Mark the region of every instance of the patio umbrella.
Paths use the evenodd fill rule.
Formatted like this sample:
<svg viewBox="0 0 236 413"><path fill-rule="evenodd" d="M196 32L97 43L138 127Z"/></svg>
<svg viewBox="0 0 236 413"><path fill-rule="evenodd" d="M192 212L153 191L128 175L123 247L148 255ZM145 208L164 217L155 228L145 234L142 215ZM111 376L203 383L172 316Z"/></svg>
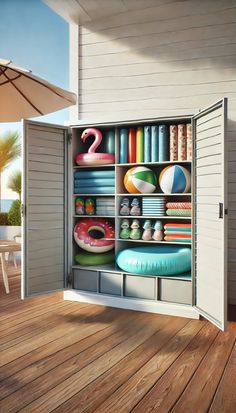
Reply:
<svg viewBox="0 0 236 413"><path fill-rule="evenodd" d="M58 87L40 78L35 76L28 70L13 66L11 62L12 61L0 60L0 122L14 122L19 121L23 118L29 118L44 115L67 107L76 104L76 96L75 94Z"/></svg>

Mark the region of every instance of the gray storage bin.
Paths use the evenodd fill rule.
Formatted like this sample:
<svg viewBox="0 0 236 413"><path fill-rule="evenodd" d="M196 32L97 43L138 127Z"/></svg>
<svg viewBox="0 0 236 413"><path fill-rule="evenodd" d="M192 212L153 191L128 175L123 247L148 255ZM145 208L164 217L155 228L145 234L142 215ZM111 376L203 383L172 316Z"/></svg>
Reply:
<svg viewBox="0 0 236 413"><path fill-rule="evenodd" d="M97 292L98 275L97 271L86 270L82 269L75 269L73 273L73 285L75 289L86 291Z"/></svg>
<svg viewBox="0 0 236 413"><path fill-rule="evenodd" d="M100 272L100 293L115 295L121 296L122 288L122 274L116 273Z"/></svg>
<svg viewBox="0 0 236 413"><path fill-rule="evenodd" d="M128 297L139 298L144 299L148 299L152 300L156 299L156 279L153 277L147 277L137 276L125 275L124 282L124 295Z"/></svg>
<svg viewBox="0 0 236 413"><path fill-rule="evenodd" d="M192 282L190 281L175 280L169 279L160 279L159 282L159 293L160 291L159 299L162 301L177 303L186 304L192 304Z"/></svg>

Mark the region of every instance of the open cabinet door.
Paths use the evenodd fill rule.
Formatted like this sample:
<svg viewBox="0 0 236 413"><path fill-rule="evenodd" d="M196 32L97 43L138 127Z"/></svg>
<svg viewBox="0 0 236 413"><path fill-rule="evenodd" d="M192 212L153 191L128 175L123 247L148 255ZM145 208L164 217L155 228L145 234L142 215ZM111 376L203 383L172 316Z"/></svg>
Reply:
<svg viewBox="0 0 236 413"><path fill-rule="evenodd" d="M201 112L193 118L193 191L194 201L193 224L193 233L194 237L193 248L195 299L195 305L199 313L223 330L226 330L227 316L227 170L226 155L227 151L225 138L226 126L227 100L223 99L214 105Z"/></svg>
<svg viewBox="0 0 236 413"><path fill-rule="evenodd" d="M22 223L23 231L22 254L22 281L21 286L22 298L35 294L63 289L68 272L67 255L68 205L68 135L67 128L60 126L28 121L23 121L23 172Z"/></svg>

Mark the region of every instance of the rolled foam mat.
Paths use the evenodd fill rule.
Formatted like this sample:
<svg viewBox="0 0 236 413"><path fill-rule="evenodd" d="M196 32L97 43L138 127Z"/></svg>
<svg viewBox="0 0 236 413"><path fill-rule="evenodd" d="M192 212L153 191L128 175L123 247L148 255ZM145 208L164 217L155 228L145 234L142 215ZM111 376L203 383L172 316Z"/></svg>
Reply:
<svg viewBox="0 0 236 413"><path fill-rule="evenodd" d="M128 131L126 128L122 128L121 130L120 128L120 142L119 159L119 163L127 163L128 161Z"/></svg>
<svg viewBox="0 0 236 413"><path fill-rule="evenodd" d="M144 129L144 162L151 162L151 127L149 126L145 126Z"/></svg>
<svg viewBox="0 0 236 413"><path fill-rule="evenodd" d="M144 161L144 136L143 129L142 127L138 127L136 131L136 162L139 163L143 163Z"/></svg>

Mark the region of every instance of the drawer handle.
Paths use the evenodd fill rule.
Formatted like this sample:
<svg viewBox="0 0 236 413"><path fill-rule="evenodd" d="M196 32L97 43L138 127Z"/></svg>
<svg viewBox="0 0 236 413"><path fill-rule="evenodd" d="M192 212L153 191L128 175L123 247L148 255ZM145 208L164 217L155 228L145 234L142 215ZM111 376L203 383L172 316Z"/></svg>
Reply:
<svg viewBox="0 0 236 413"><path fill-rule="evenodd" d="M219 203L219 218L222 219L223 219L223 203Z"/></svg>

